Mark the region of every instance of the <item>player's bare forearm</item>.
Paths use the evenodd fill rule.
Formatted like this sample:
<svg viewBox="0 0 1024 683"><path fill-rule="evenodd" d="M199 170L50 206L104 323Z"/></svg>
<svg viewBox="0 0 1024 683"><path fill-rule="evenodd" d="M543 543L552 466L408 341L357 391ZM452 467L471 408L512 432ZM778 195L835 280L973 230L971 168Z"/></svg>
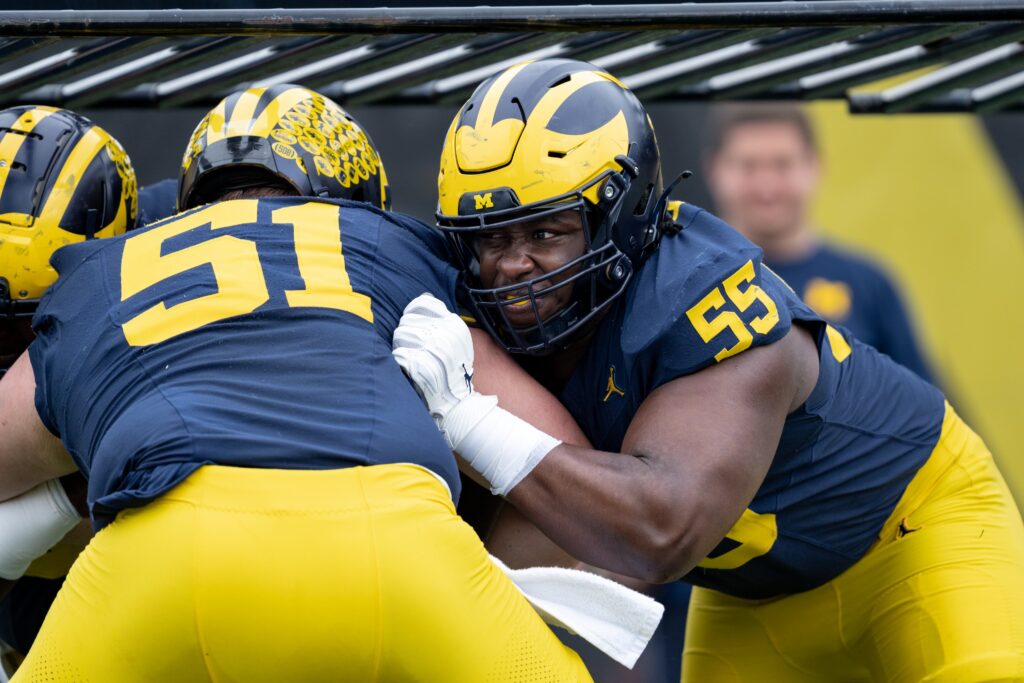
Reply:
<svg viewBox="0 0 1024 683"><path fill-rule="evenodd" d="M473 343L464 322L428 294L410 301L394 336L394 357L418 388L453 449L551 539L583 562L652 582L670 581L685 573L717 545L748 506L770 466L787 416L807 398L817 378L818 354L812 336L796 327L776 343L749 350L701 370L666 382L648 395L633 417L622 443L622 455L569 445L504 409L472 387Z"/></svg>
<svg viewBox="0 0 1024 683"><path fill-rule="evenodd" d="M671 510L658 511L665 501L676 499L668 489L674 477L652 458L606 453L562 444L549 454L522 483L510 492L508 498L548 536L575 557L591 565L648 581L664 580L663 560L667 553L677 554L680 548L679 540L668 529L686 529L693 526L680 519L681 502ZM676 488L682 498L684 493Z"/></svg>
<svg viewBox="0 0 1024 683"><path fill-rule="evenodd" d="M749 351L722 364L673 381L654 391L636 414L623 443L624 454L608 453L561 444L549 453L524 480L509 492L508 499L555 542L584 562L647 581L664 583L688 572L719 543L753 498L771 463L787 413L803 402L816 376L815 353L806 355L811 339L799 331L774 345Z"/></svg>
<svg viewBox="0 0 1024 683"><path fill-rule="evenodd" d="M496 395L502 407L563 442L589 447L589 442L569 413L552 395L531 377L502 350L493 341L483 330L471 329L475 358L474 384L481 393ZM579 562L550 539L512 505L506 504L501 508L486 540L488 550L512 568L521 568L529 566L556 566L573 567ZM481 477L460 459L460 469L474 481L486 489L488 485Z"/></svg>
<svg viewBox="0 0 1024 683"><path fill-rule="evenodd" d="M514 569L539 566L552 567L578 568L581 563L550 539L532 522L528 519L511 504L507 503L500 508L497 519L485 544L489 552L502 560L505 564Z"/></svg>
<svg viewBox="0 0 1024 683"><path fill-rule="evenodd" d="M74 472L77 468L59 440L48 431L42 423L35 409L35 382L28 354L24 352L0 381L0 501L12 498L46 481Z"/></svg>
<svg viewBox="0 0 1024 683"><path fill-rule="evenodd" d="M561 441L590 448L590 442L566 408L546 389L525 371L481 329L471 329L475 359L474 386L479 393L497 396L501 407Z"/></svg>

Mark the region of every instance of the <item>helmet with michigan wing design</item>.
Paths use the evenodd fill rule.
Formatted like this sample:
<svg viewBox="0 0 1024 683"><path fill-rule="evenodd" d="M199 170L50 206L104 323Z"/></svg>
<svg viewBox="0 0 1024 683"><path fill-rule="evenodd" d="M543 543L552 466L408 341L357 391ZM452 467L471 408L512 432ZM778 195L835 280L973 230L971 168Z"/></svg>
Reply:
<svg viewBox="0 0 1024 683"><path fill-rule="evenodd" d="M299 86L283 84L270 87L254 87L229 95L204 117L196 127L183 158L179 180L178 209L184 210L215 200L226 192L271 183L282 183L304 196L364 201L386 209L389 205L387 180L379 154L363 128L340 106L315 91Z"/></svg>
<svg viewBox="0 0 1024 683"><path fill-rule="evenodd" d="M106 132L84 117L67 110L41 106L21 106L0 111L0 321L32 317L39 299L58 276L49 263L52 253L61 246L91 238L115 236L136 225L137 189L134 170L123 147Z"/></svg>
<svg viewBox="0 0 1024 683"><path fill-rule="evenodd" d="M438 227L448 235L469 282L468 294L479 319L510 352L542 354L571 344L624 290L634 270L657 243L662 212L660 159L654 132L647 113L632 92L610 74L584 61L550 59L516 64L481 84L454 118L443 147L439 177ZM494 231L568 210L579 211L587 244L581 256L540 277L497 288L484 288L479 279L479 259L473 243L481 231ZM544 319L538 308L538 300L563 287L572 287L570 303ZM533 307L533 324L514 326L505 311L528 304Z"/></svg>

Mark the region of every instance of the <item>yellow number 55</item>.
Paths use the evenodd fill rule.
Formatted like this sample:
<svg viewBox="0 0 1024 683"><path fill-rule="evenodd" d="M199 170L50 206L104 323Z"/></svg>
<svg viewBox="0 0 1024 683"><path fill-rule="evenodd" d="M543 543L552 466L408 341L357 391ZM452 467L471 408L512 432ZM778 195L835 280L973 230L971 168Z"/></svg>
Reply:
<svg viewBox="0 0 1024 683"><path fill-rule="evenodd" d="M760 287L752 283L755 273L752 261L748 260L745 264L685 313L704 342L709 343L722 332L730 330L736 339L736 344L723 348L714 355L715 361L719 362L750 347L753 341L753 333L766 334L780 321L776 304ZM740 313L744 312L755 302L760 302L765 309L765 314L752 320L748 328L736 311L728 310L721 311L709 320L707 314L712 311L717 311L726 305L726 296ZM751 283L744 290L740 286L745 283Z"/></svg>

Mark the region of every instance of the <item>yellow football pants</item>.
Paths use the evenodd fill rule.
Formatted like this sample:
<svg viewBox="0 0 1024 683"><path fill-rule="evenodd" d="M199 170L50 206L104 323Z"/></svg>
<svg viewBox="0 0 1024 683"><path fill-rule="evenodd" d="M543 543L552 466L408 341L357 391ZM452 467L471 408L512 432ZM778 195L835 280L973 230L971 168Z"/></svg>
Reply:
<svg viewBox="0 0 1024 683"><path fill-rule="evenodd" d="M562 645L513 585L489 559L477 535L456 515L448 492L433 475L414 465L390 465L323 471L247 469L206 466L147 507L125 511L95 537L72 568L15 682L158 683L291 681L345 683L417 681L442 683L587 682L592 680L576 653Z"/></svg>
<svg viewBox="0 0 1024 683"><path fill-rule="evenodd" d="M689 612L682 679L686 683L782 682L805 683L872 681L899 683L978 683L984 681L1024 681L1024 528L1020 514L983 441L947 407L941 437L929 460L914 478L866 556L834 580L811 591L766 601L746 601L705 589L694 589Z"/></svg>

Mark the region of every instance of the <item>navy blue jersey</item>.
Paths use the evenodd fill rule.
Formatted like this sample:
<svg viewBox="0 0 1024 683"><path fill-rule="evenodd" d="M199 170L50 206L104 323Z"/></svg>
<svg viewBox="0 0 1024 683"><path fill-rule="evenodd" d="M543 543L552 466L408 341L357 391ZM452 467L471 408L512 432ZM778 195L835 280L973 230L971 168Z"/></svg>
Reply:
<svg viewBox="0 0 1024 683"><path fill-rule="evenodd" d="M932 381L931 374L918 345L909 317L896 288L890 279L877 265L862 257L822 243L807 258L787 263L766 262L769 266L791 286L809 306L829 322L844 326L859 340L888 355L926 380Z"/></svg>
<svg viewBox="0 0 1024 683"><path fill-rule="evenodd" d="M828 324L807 307L781 279L761 264L761 250L721 221L697 207L683 206L677 215L683 231L664 238L658 250L641 266L624 296L603 321L560 397L597 448L617 452L639 406L658 386L750 349L780 340L795 323L814 334L820 353L820 377L807 402L787 418L772 466L749 508L721 543L686 579L743 598L763 598L810 589L838 575L867 551L907 485L937 443L944 414L944 400L939 391L887 357Z"/></svg>
<svg viewBox="0 0 1024 683"><path fill-rule="evenodd" d="M138 204L137 227L143 227L149 224L174 215L177 211L177 199L178 181L174 179L165 179L140 188L138 195Z"/></svg>
<svg viewBox="0 0 1024 683"><path fill-rule="evenodd" d="M285 469L321 469L403 462L421 464L444 478L457 497L459 481L455 462L440 433L391 355L391 336L408 301L426 290L453 307L458 272L446 263L444 242L434 230L410 218L382 212L360 203L279 198L222 202L193 210L120 237L85 242L58 249L52 261L60 276L45 297L33 322L38 337L29 349L37 383L36 407L42 420L61 439L89 481L89 503L97 529L109 522L120 509L143 505L167 491L204 464Z"/></svg>

